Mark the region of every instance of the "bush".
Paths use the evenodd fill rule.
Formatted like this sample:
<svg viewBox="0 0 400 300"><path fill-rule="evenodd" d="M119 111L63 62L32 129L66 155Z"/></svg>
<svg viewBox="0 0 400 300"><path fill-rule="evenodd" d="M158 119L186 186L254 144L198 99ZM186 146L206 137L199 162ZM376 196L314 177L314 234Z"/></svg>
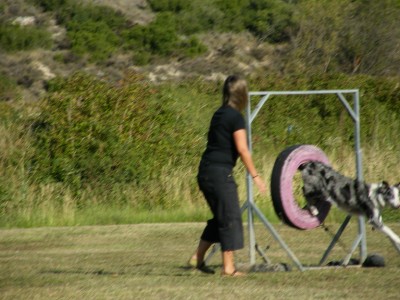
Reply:
<svg viewBox="0 0 400 300"><path fill-rule="evenodd" d="M46 11L54 11L59 9L65 7L71 3L71 1L69 0L32 0L35 4L41 7Z"/></svg>
<svg viewBox="0 0 400 300"><path fill-rule="evenodd" d="M110 57L113 52L115 52L120 43L119 39L116 35L105 23L101 22L88 21L82 22L72 21L67 24L68 36L71 42L71 49L74 54L81 56L87 54L91 61L100 62L105 60Z"/></svg>
<svg viewBox="0 0 400 300"><path fill-rule="evenodd" d="M195 36L179 36L178 27L180 23L175 14L189 7L189 1L151 1L151 7L158 12L155 20L147 25L137 25L130 27L128 20L120 13L109 7L86 4L71 0L36 0L36 3L45 9L55 12L59 23L65 25L73 54L80 56L88 56L91 62L102 62L109 58L112 54L121 49L132 52L134 60L137 64L143 65L149 63L153 58L171 56L187 56L191 57L204 53L206 49Z"/></svg>
<svg viewBox="0 0 400 300"><path fill-rule="evenodd" d="M138 25L130 29L123 32L123 39L126 44L125 48L134 51L137 63L145 64L153 57L159 56L163 57L170 56L177 56L181 55L191 57L204 53L207 49L196 37L192 36L188 38L179 37L176 30L176 21L173 15L168 12L164 12L158 14L156 19L147 26Z"/></svg>
<svg viewBox="0 0 400 300"><path fill-rule="evenodd" d="M181 50L187 58L188 57L194 57L204 53L207 51L207 47L202 44L199 40L199 39L193 36L185 40L182 40L179 46Z"/></svg>
<svg viewBox="0 0 400 300"><path fill-rule="evenodd" d="M285 3L286 2L277 1L251 0L249 4L246 12L244 21L246 29L250 31L252 34L261 39L273 43L278 43L287 41L289 38L289 34L292 29L296 27L292 17L294 7Z"/></svg>
<svg viewBox="0 0 400 300"><path fill-rule="evenodd" d="M68 25L71 22L77 23L81 23L92 22L97 23L97 22L106 24L110 30L117 31L126 26L128 22L122 13L118 12L111 8L107 6L96 5L88 4L81 4L75 1L73 2L69 2L65 4L56 10L58 19L60 23Z"/></svg>
<svg viewBox="0 0 400 300"><path fill-rule="evenodd" d="M81 74L77 74L65 80L58 79L51 82L49 86L49 96L42 101L40 115L32 121L31 131L34 142L35 153L31 160L31 176L32 180L62 182L77 191L84 187L91 186L97 186L108 187L112 184L124 183L141 184L149 180L159 169L161 164L171 157L174 148L169 145L175 142L167 137L171 132L162 127L173 124L170 119L173 115L168 109L155 102L149 101L150 92L145 82L140 77L130 74L120 86L114 86Z"/></svg>
<svg viewBox="0 0 400 300"><path fill-rule="evenodd" d="M29 27L23 27L23 26L0 23L0 49L10 52L29 50L37 48L50 48L52 44L50 33L45 30L41 28Z"/></svg>
<svg viewBox="0 0 400 300"><path fill-rule="evenodd" d="M176 13L181 11L190 7L190 1L182 0L149 0L149 3L153 11L158 12L174 12Z"/></svg>
<svg viewBox="0 0 400 300"><path fill-rule="evenodd" d="M0 73L0 101L16 99L15 98L18 92L17 91L17 85L15 81L4 75Z"/></svg>
<svg viewBox="0 0 400 300"><path fill-rule="evenodd" d="M108 7L91 5L86 5L75 3L68 3L68 6L57 9L57 16L60 23L64 24L67 30L67 35L70 41L72 53L81 56L87 55L92 62L102 62L111 56L121 46L122 42L117 33L120 29L124 27L127 21L121 14Z"/></svg>
<svg viewBox="0 0 400 300"><path fill-rule="evenodd" d="M295 26L292 19L292 12L293 6L279 0L271 0L267 1L263 0L215 1L198 1L187 2L175 0L165 0L163 1L151 1L151 7L156 13L165 12L173 13L173 17L176 19L177 29L179 33L191 34L211 30L229 32L239 32L247 30L260 39L274 43L288 41L290 29Z"/></svg>

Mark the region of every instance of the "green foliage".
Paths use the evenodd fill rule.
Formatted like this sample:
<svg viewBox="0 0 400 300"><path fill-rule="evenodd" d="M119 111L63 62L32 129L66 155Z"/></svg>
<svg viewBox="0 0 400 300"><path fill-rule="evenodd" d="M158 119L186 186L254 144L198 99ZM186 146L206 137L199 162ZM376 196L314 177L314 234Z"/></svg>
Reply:
<svg viewBox="0 0 400 300"><path fill-rule="evenodd" d="M190 7L190 1L182 0L149 0L149 3L153 11L158 12L167 12L165 11L174 12L179 12Z"/></svg>
<svg viewBox="0 0 400 300"><path fill-rule="evenodd" d="M144 33L144 47L148 47L152 51L160 54L164 56L170 55L174 50L177 44L179 39L175 29L174 21L170 14L166 13L162 13L157 16L156 20L151 23L145 28Z"/></svg>
<svg viewBox="0 0 400 300"><path fill-rule="evenodd" d="M220 24L222 23L225 16L224 12L217 7L214 0L206 0L202 1L192 1L190 7L182 11L176 15L177 22L177 29L180 33L188 35L203 32L212 31L220 31Z"/></svg>
<svg viewBox="0 0 400 300"><path fill-rule="evenodd" d="M126 49L134 51L136 64L147 64L151 58L158 55L165 57L170 56L181 56L192 57L204 53L207 49L196 37L192 36L187 38L179 37L176 30L176 21L171 13L167 12L163 12L158 14L155 20L148 25L138 25L126 30L122 34L126 45Z"/></svg>
<svg viewBox="0 0 400 300"><path fill-rule="evenodd" d="M198 205L197 201L202 201L195 179L198 164L206 143L206 135L212 113L220 104L221 82L213 83L197 80L151 85L136 75L129 73L123 81L113 84L95 79L87 75L77 74L65 79L55 79L50 82L48 96L41 101L39 105L19 106L10 102L1 102L0 133L4 136L0 145L0 214L12 222L13 216L24 216L27 220L38 217L45 222L53 222L58 215L73 220L74 216L84 210L104 208L141 210L168 209L189 209ZM266 179L277 153L287 146L299 143L309 143L318 145L333 159L336 152L344 153L336 163L346 164L350 151L342 151L352 147L354 130L352 121L336 96L272 96L252 124L253 151L255 160ZM397 141L400 128L398 101L399 92L398 78L386 79L360 75L326 74L312 76L305 74L293 74L289 76L270 75L250 78L250 90L273 90L360 89L361 103L361 138L368 178L386 179L393 183L400 176L396 169L400 147ZM242 174L243 168L239 162L236 171ZM260 157L266 160L263 166L260 162ZM346 97L351 106L352 97Z"/></svg>
<svg viewBox="0 0 400 300"><path fill-rule="evenodd" d="M206 52L207 51L207 47L202 44L200 40L197 37L193 36L186 40L182 40L179 46L182 50L186 57L195 57Z"/></svg>
<svg viewBox="0 0 400 300"><path fill-rule="evenodd" d="M110 57L113 52L115 52L120 43L120 39L118 37L105 23L92 21L89 20L84 22L72 21L67 24L68 36L71 41L71 49L74 54L82 56L86 54L89 55L91 61L103 61Z"/></svg>
<svg viewBox="0 0 400 300"><path fill-rule="evenodd" d="M35 155L32 159L33 176L42 180L51 179L79 188L86 185L101 185L133 183L142 184L158 178L164 172L170 172L175 168L192 167L199 158L206 141L198 142L199 136L205 137L208 121L204 123L219 104L219 90L212 85L206 87L199 82L191 82L186 84L161 86L152 95L142 81L135 78L128 80L121 86L113 86L86 76L77 75L65 81L54 81L50 86L50 94L43 103L41 115L35 120L32 133L35 140ZM324 149L350 147L354 144L354 124L336 95L328 96L299 96L273 97L254 122L253 135L258 149L274 151L296 143L307 143L319 145ZM373 77L357 76L351 77L333 74L322 76L272 76L260 79L252 78L252 85L259 90L298 90L345 89L360 88L361 98L362 140L370 140L380 136L395 138L400 125L395 120L400 113L398 108L391 108L398 96L399 89L395 81L375 82ZM203 114L206 105L209 116ZM171 170L162 170L167 164ZM212 101L204 104L204 98ZM353 98L348 97L350 106ZM388 99L384 104L381 99Z"/></svg>
<svg viewBox="0 0 400 300"><path fill-rule="evenodd" d="M176 20L177 28L178 32L189 34L208 31L209 30L229 32L239 32L247 30L260 39L275 43L288 40L289 36L289 29L294 26L292 19L292 6L281 0L244 0L228 1L224 0L214 1L210 0L206 1L184 1L170 0L158 1L150 1L153 10L158 13L165 12L171 12Z"/></svg>
<svg viewBox="0 0 400 300"><path fill-rule="evenodd" d="M246 13L244 22L247 30L248 30L260 39L275 43L286 41L289 39L290 31L296 27L292 17L293 11L293 7L282 1L251 0L248 5L248 9Z"/></svg>
<svg viewBox="0 0 400 300"><path fill-rule="evenodd" d="M346 18L341 31L342 35L342 39L340 42L340 57L343 62L347 62L347 69L342 69L346 72L352 71L356 73L366 73L376 75L386 75L394 72L398 74L398 66L400 63L399 52L400 54L400 29L398 25L398 21L400 17L400 5L399 1L393 0L384 0L379 2L373 1L365 1L353 4L352 9L346 14Z"/></svg>
<svg viewBox="0 0 400 300"><path fill-rule="evenodd" d="M105 60L118 50L122 43L121 39L118 35L118 31L126 24L126 19L119 13L108 7L91 5L85 5L73 2L73 3L65 2L61 7L56 8L58 21L66 27L67 31L67 35L71 43L71 49L74 54L81 56L88 55L90 61L101 62Z"/></svg>
<svg viewBox="0 0 400 300"><path fill-rule="evenodd" d="M338 149L354 145L354 124L337 96L320 96L276 96L271 98L254 123L256 139L261 149L280 147L280 148L297 143L307 143L319 145L324 149ZM400 116L400 110L395 103L400 91L398 84L398 79L380 79L370 76L347 76L343 74L321 74L305 76L298 74L283 77L274 76L258 79L253 79L259 90L318 90L341 89L359 89L361 98L360 107L361 122L362 126L361 141L368 141L380 139L384 136L386 142L391 139L396 140L395 133L399 128L399 123L393 121ZM346 98L352 108L353 98L347 94ZM396 144L395 148L400 147Z"/></svg>
<svg viewBox="0 0 400 300"><path fill-rule="evenodd" d="M33 121L32 132L34 141L35 153L31 160L32 164L32 178L43 180L59 181L71 187L76 191L88 184L107 186L112 183L140 183L151 175L150 157L146 154L159 152L155 147L163 135L150 134L149 128L156 130L162 123L162 119L165 114L161 108L150 106L147 101L149 93L148 89L143 81L135 77L128 78L121 86L112 86L82 74L78 74L65 80L56 80L50 84L50 95L44 99L41 105L41 114Z"/></svg>
<svg viewBox="0 0 400 300"><path fill-rule="evenodd" d="M328 1L242 0L229 1L225 0L150 0L149 4L156 16L153 22L145 25L133 25L120 13L108 7L95 5L73 0L31 0L46 10L55 12L58 22L67 27L71 47L75 54L88 56L94 62L103 61L114 53L122 50L131 52L135 63L146 64L159 57L181 57L199 55L206 51L205 46L192 35L205 32L239 32L248 31L261 41L278 44L285 43L283 54L275 59L281 62L279 68L288 73L300 71L313 73L332 72L360 73L374 75L397 75L400 62L400 29L398 22L400 15L400 6L398 0L366 1Z"/></svg>
<svg viewBox="0 0 400 300"><path fill-rule="evenodd" d="M107 6L102 6L90 4L81 4L78 2L68 2L62 6L62 9L57 9L57 17L59 22L67 25L71 22L78 23L92 22L97 23L104 23L109 29L114 31L118 30L126 25L127 20L122 13L118 12L111 8Z"/></svg>
<svg viewBox="0 0 400 300"><path fill-rule="evenodd" d="M17 86L16 82L11 79L7 76L4 75L0 73L0 101L9 100L13 100L11 99L16 98L17 92Z"/></svg>
<svg viewBox="0 0 400 300"><path fill-rule="evenodd" d="M65 7L72 2L69 0L32 0L35 4L41 7L46 11L54 11L63 7Z"/></svg>
<svg viewBox="0 0 400 300"><path fill-rule="evenodd" d="M319 1L300 1L294 8L293 20L297 25L291 36L291 47L285 55L287 62L285 72L293 72L297 71L318 73L325 72L344 72L348 74L393 75L397 75L400 62L400 29L398 22L400 15L399 1L393 0L371 1L336 1L323 0Z"/></svg>
<svg viewBox="0 0 400 300"><path fill-rule="evenodd" d="M0 49L9 52L21 51L30 50L37 48L50 48L52 44L50 33L43 29L34 27L8 24L4 23L0 23Z"/></svg>
<svg viewBox="0 0 400 300"><path fill-rule="evenodd" d="M135 62L142 65L149 63L153 58L171 56L186 56L191 57L204 53L206 49L195 36L179 37L178 22L173 14L189 6L188 1L153 1L151 4L154 10L159 11L154 21L146 25L129 26L129 20L122 14L109 7L81 3L73 0L37 0L36 3L45 9L55 12L59 23L65 25L71 45L71 49L74 54L80 56L88 56L91 62L103 62L116 52L123 50L132 52Z"/></svg>
<svg viewBox="0 0 400 300"><path fill-rule="evenodd" d="M117 84L101 81L87 75L77 74L69 78L52 80L49 84L49 93L39 106L1 101L0 144L0 216L12 221L15 215L33 219L40 212L44 221L67 213L70 220L81 209L99 208L162 209L186 208L201 198L195 179L198 162L206 144L206 134L211 115L220 103L221 82L209 82L198 80L153 85L132 74ZM250 81L251 90L287 90L360 89L361 103L361 138L368 177L398 181L400 115L399 77L361 75L357 73L386 75L398 73L400 32L397 25L400 10L398 1L327 1L236 0L151 1L151 7L156 13L153 21L145 25L133 25L121 14L111 9L72 0L33 0L46 11L53 12L60 24L66 27L72 53L65 54L88 57L93 62L104 61L118 51L130 51L136 63L145 64L160 56L170 58L195 56L207 51L195 33L248 30L260 39L273 43L286 43L276 48L284 54L278 64L282 69L280 74L254 74ZM270 98L253 123L253 151L255 159L265 158L267 166L261 166L266 175L276 156L284 147L299 143L316 144L347 167L347 157L354 143L354 124L336 96L275 96ZM1 47L11 47L15 51L47 41L25 31L33 29L2 24L0 28ZM15 99L17 84L7 76L0 76L0 100ZM346 98L353 105L351 97Z"/></svg>

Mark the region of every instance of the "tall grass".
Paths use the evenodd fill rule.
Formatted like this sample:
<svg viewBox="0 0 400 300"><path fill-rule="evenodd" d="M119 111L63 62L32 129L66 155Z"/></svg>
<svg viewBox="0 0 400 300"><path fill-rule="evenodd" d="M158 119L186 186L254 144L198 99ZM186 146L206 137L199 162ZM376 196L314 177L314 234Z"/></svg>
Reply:
<svg viewBox="0 0 400 300"><path fill-rule="evenodd" d="M126 186L105 195L90 189L83 190L80 197L73 197L71 192L60 183L32 184L21 179L24 171L20 170L20 174L9 177L7 181L10 185L8 189L11 201L2 202L2 214L0 220L0 227L66 226L73 225L116 224L123 224L147 222L163 222L204 221L211 215L195 182L196 168L183 170L169 171L166 165L160 180L154 181L144 189ZM368 149L364 153L364 177L379 180L384 177L391 182L400 177L398 169L387 170L386 165L395 165L400 163L398 158L388 152L379 152ZM354 153L349 149L344 156L333 152L326 152L334 167L344 174L355 178L355 164ZM273 222L279 222L278 218L274 211L270 195L260 195L255 188L255 195L254 201L268 219ZM256 162L265 181L269 184L274 158L266 155ZM245 170L239 162L235 172L235 178L238 184L240 199L243 204L246 199L246 191ZM333 208L328 217L329 221L339 221L343 219L343 212ZM395 212L384 212L392 219L396 219ZM120 198L128 198L127 203L116 205L112 203L121 203ZM11 175L3 169L1 173L2 177ZM296 200L301 201L302 197L300 193L295 195ZM83 207L78 207L81 202L88 203ZM105 204L104 197L112 197ZM385 165L376 162L385 161ZM144 205L142 199L147 199ZM243 215L245 221L248 215Z"/></svg>
<svg viewBox="0 0 400 300"><path fill-rule="evenodd" d="M219 85L196 81L173 85L157 86L154 97L144 102L152 109L146 112L156 115L162 108L165 118L155 117L148 122L150 127L157 130L143 136L153 141L151 150L141 145L136 146L136 151L142 151L148 165L154 160L154 166L143 165L152 168L149 177L138 182L122 182L103 180L101 175L91 184L84 185L78 190L61 181L33 177L29 162L34 152L29 129L26 121L37 115L38 108L34 105L9 102L1 102L0 130L0 227L60 226L65 225L117 224L145 222L187 221L205 221L210 215L209 210L197 185L196 177L199 160L206 143L206 135L212 111L219 105ZM365 115L377 118L363 124L362 154L365 180L371 183L385 179L391 183L400 182L399 155L400 147L397 136L400 126L395 114L382 105L377 107L372 105L372 100L368 99ZM287 124L272 123L271 133L265 138L265 124L257 124L253 133L254 143L253 151L255 163L260 173L269 186L271 172L277 155L285 148L295 143L310 143L300 137L287 139L280 133ZM329 158L334 168L350 177L355 177L355 155L351 140L343 129L318 135L323 144L319 145ZM255 188L255 202L270 221L280 222L274 211L270 195L259 195ZM239 161L234 173L238 186L241 202L246 201L245 169ZM344 214L333 208L327 219L334 221L341 221ZM385 217L394 220L398 219L395 212L385 211ZM306 126L308 138L312 138L312 131L319 129ZM301 189L297 189L296 198L301 203ZM123 163L132 163L135 167L135 163L125 159ZM100 110L96 116L101 120ZM328 122L335 124L332 120L321 120ZM153 101L159 106L151 106ZM161 126L156 126L161 121Z"/></svg>

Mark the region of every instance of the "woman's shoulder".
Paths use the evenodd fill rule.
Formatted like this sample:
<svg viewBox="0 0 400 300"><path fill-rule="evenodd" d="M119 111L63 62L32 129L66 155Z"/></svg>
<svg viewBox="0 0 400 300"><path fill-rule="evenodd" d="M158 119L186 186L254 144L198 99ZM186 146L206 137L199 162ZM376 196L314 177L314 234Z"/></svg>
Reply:
<svg viewBox="0 0 400 300"><path fill-rule="evenodd" d="M242 116L242 113L238 110L233 107L232 107L228 105L224 105L226 106L222 106L216 111L220 111L230 115L239 116L239 115Z"/></svg>
<svg viewBox="0 0 400 300"><path fill-rule="evenodd" d="M235 128L239 126L239 127L243 127L245 122L243 115L242 116L241 112L234 108L229 106L227 106L222 109L223 118L225 123L231 124L231 126Z"/></svg>

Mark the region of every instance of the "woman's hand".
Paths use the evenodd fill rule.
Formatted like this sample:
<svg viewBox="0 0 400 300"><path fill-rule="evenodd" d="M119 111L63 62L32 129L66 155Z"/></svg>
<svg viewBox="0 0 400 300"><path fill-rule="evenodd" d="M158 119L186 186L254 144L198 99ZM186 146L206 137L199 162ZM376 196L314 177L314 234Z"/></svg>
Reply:
<svg viewBox="0 0 400 300"><path fill-rule="evenodd" d="M258 174L257 176L253 178L253 180L257 187L259 191L262 195L266 194L266 186L264 182L260 176Z"/></svg>

